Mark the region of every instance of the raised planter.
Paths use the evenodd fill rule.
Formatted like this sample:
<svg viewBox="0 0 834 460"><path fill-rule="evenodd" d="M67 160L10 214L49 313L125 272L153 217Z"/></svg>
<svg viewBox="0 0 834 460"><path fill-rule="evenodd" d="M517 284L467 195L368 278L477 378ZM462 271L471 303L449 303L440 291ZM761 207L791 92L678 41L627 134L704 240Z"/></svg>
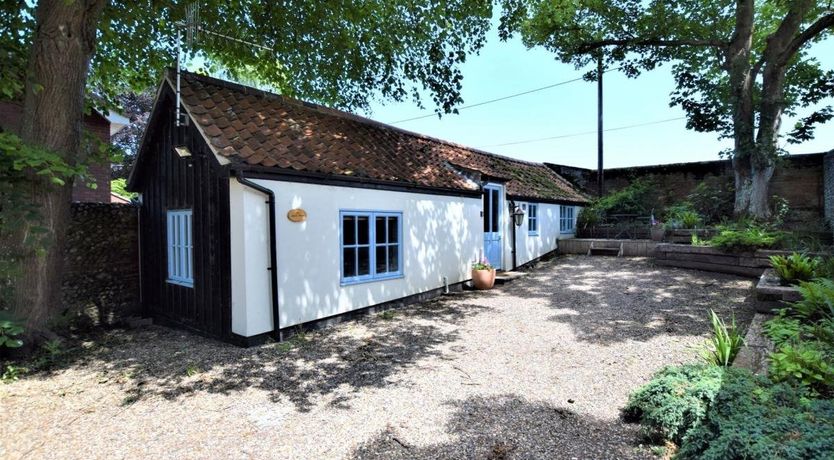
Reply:
<svg viewBox="0 0 834 460"><path fill-rule="evenodd" d="M795 286L783 285L775 271L771 268L767 268L762 274L756 286L756 303L757 311L764 312L770 312L777 309L783 308L785 302L792 302L801 300L801 296Z"/></svg>
<svg viewBox="0 0 834 460"><path fill-rule="evenodd" d="M763 326L764 322L772 318L771 315L756 313L753 318L745 336L744 344L733 362L732 366L735 367L748 369L755 374L762 375L767 375L769 360L769 356L774 347L772 342L764 335Z"/></svg>
<svg viewBox="0 0 834 460"><path fill-rule="evenodd" d="M695 235L702 239L706 239L712 236L716 233L714 230L701 228L702 229L675 229L667 230L665 239L669 242L672 243L691 244L692 236Z"/></svg>
<svg viewBox="0 0 834 460"><path fill-rule="evenodd" d="M649 240L611 239L598 239L572 238L570 239L563 239L558 241L558 249L559 254L577 254L588 255L592 243L595 247L611 247L622 248L621 256L626 257L651 257L655 248L659 243Z"/></svg>
<svg viewBox="0 0 834 460"><path fill-rule="evenodd" d="M769 257L773 255L788 255L791 251L759 250L754 252L738 253L730 253L717 248L679 244L664 243L657 245L654 251L655 263L659 265L698 269L708 271L733 274L750 277L760 277L766 268L770 268Z"/></svg>

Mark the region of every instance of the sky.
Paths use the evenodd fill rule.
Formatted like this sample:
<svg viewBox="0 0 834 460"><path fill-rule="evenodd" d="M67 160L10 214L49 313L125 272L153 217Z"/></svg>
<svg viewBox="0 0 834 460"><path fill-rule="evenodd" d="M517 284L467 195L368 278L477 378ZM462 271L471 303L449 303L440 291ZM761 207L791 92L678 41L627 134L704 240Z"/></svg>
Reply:
<svg viewBox="0 0 834 460"><path fill-rule="evenodd" d="M596 124L597 120L596 82L578 81L564 85L447 115L393 124L401 128L520 159L590 168L597 168ZM494 30L479 55L469 57L463 67L463 105L472 104L580 77L589 69L576 70L573 65L556 62L552 54L541 48L527 49L518 38L500 43ZM713 160L718 159L720 151L732 146L731 140L719 141L714 133L699 133L686 129L684 119L604 133L605 168ZM683 117L682 109L669 107L669 95L675 87L669 64L630 80L618 72L607 72L604 77L604 128L614 128ZM400 103L374 104L368 116L385 124L432 113L433 106L421 111L411 100ZM834 121L817 128L815 140L798 145L786 144L785 149L792 154L824 152L834 149ZM834 39L813 45L812 54L818 58L826 69L834 69ZM537 142L505 144L577 133L587 134ZM793 121L785 118L782 127L792 127Z"/></svg>

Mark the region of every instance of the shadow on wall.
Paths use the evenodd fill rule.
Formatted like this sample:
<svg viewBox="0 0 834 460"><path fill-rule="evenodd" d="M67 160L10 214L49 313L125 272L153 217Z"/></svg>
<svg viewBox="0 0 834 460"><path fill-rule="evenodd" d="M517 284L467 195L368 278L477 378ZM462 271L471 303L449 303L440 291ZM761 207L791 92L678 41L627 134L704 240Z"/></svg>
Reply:
<svg viewBox="0 0 834 460"><path fill-rule="evenodd" d="M335 403L342 407L349 407L351 393L367 387L381 388L395 384L395 376L425 357L443 355L442 346L459 339L455 326L468 317L488 309L467 303L466 294L459 303L436 301L396 311L393 319L387 321L376 317L363 318L343 328L333 328L311 333L313 340L309 343L310 337L248 349L233 346L180 331L155 326L135 332L118 331L100 336L99 340L69 355L59 364L44 373L57 372L66 367L96 367L110 380L123 381L126 405L148 396L158 396L173 400L203 392L229 394L253 388L267 392L273 401L289 401L300 411L309 411L317 398L338 393Z"/></svg>
<svg viewBox="0 0 834 460"><path fill-rule="evenodd" d="M502 395L486 397L476 396L468 399L448 403L455 411L446 427L446 432L452 440L426 446L410 445L406 433L399 433L397 428L389 427L377 436L367 441L354 451L352 458L361 459L406 459L468 458L489 459L520 458L618 458L622 459L641 458L654 458L649 452L636 448L638 438L636 427L624 425L618 421L605 421L578 414L564 407L559 407L543 402L531 402L518 395Z"/></svg>
<svg viewBox="0 0 834 460"><path fill-rule="evenodd" d="M444 276L450 285L468 279L470 263L477 258L483 245L480 215L481 200L455 197L441 197L395 192L384 194L368 190L279 183L276 195L282 197L277 212L280 217L292 208L316 209L304 223L294 224L282 219L278 224L279 303L281 307L281 327L287 327L442 287ZM402 212L402 278L341 286L340 210L365 210ZM360 208L356 203L365 203Z"/></svg>
<svg viewBox="0 0 834 460"><path fill-rule="evenodd" d="M601 344L615 344L631 340L648 341L660 335L692 336L694 331L711 331L707 310L712 309L722 317L728 318L734 315L738 326L745 330L755 311L753 289L755 284L750 279L732 275L654 266L644 259L573 256L556 258L547 269L534 271L521 283L513 287L513 296L544 303L555 312L549 320L570 325L578 340Z"/></svg>

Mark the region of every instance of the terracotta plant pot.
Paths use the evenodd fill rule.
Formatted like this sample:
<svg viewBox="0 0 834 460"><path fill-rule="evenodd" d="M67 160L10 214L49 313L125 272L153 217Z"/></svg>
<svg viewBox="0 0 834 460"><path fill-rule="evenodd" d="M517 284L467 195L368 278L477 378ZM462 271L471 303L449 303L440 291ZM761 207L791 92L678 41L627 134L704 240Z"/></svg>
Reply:
<svg viewBox="0 0 834 460"><path fill-rule="evenodd" d="M491 289L494 286L496 274L496 269L484 270L478 270L472 269L472 277L473 283L476 289L483 290Z"/></svg>
<svg viewBox="0 0 834 460"><path fill-rule="evenodd" d="M651 239L654 241L663 241L665 234L665 230L663 227L659 226L655 226L651 228Z"/></svg>

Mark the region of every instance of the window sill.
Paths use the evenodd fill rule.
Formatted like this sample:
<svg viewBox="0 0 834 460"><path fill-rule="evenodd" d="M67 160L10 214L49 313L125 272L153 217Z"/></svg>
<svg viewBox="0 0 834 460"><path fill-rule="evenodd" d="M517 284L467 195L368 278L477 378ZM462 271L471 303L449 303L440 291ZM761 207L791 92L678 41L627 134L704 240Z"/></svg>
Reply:
<svg viewBox="0 0 834 460"><path fill-rule="evenodd" d="M536 232L528 232L528 236L536 236L536 237L540 235L538 231L534 231Z"/></svg>
<svg viewBox="0 0 834 460"><path fill-rule="evenodd" d="M397 273L395 274L385 275L381 276L369 277L365 277L353 279L342 279L339 286L349 286L353 285L369 283L381 281L386 281L405 278L402 273Z"/></svg>
<svg viewBox="0 0 834 460"><path fill-rule="evenodd" d="M167 283L176 285L184 287L193 288L194 284L192 280L191 282L186 281L167 279L166 281Z"/></svg>

